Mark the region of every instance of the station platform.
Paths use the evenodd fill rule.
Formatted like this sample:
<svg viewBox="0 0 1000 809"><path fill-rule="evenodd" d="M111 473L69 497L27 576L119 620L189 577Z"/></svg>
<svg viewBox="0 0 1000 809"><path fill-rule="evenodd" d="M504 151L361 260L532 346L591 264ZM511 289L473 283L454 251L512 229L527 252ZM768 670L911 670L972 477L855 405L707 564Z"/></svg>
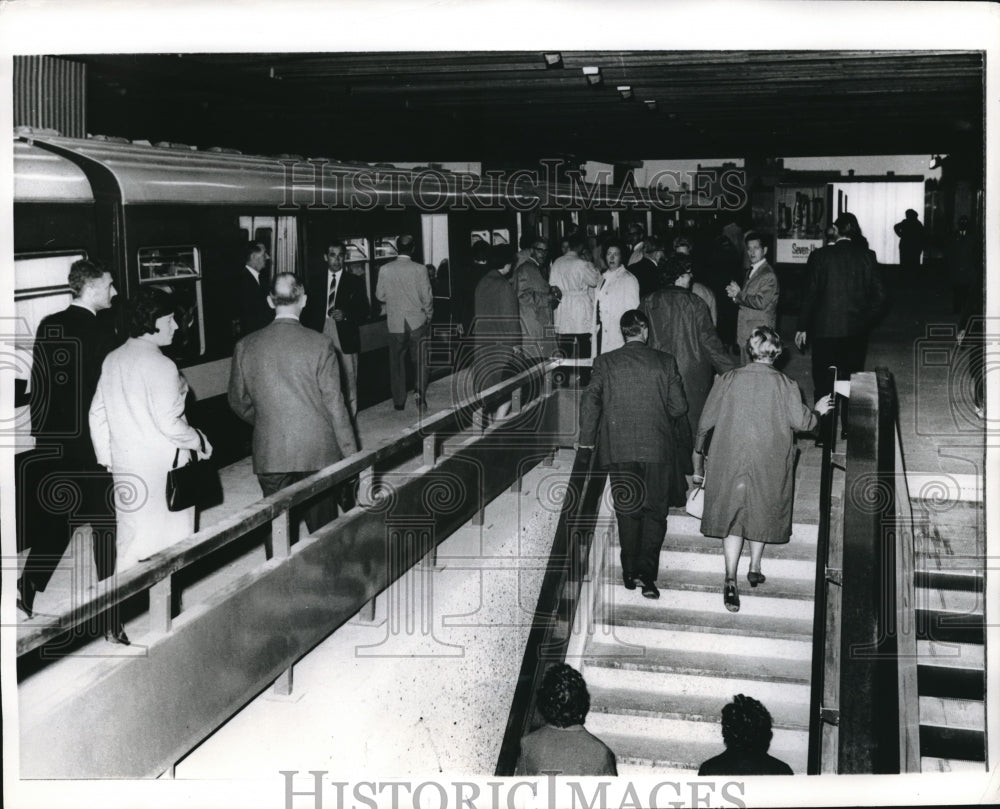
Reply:
<svg viewBox="0 0 1000 809"><path fill-rule="evenodd" d="M374 620L359 614L295 665L292 695L283 697L265 691L177 764L172 776L178 779L235 779L274 782L280 770L323 770L355 779L365 772L391 776L492 773L559 509L557 495L574 460L572 450L560 450L551 467L538 466L525 476L521 492L503 494L487 506L482 526L469 523L439 546L436 567L415 567L378 598ZM954 323L946 279L929 275L892 290L893 307L873 335L866 367L886 366L894 373L899 397L901 439L909 473L932 493L981 495L985 431L962 395L961 363L954 361ZM387 401L359 413L358 426L365 450L389 443L420 419L411 397L402 413ZM222 469L226 502L201 514L201 529L225 519L261 497L249 458ZM796 473L794 523L817 523L821 451L803 436ZM57 612L68 603L78 567L91 564L89 549L78 536L66 561L34 603L40 612ZM265 558L261 544L227 560L212 575L191 584L186 593L196 601L200 590L220 587ZM787 319L780 324L786 348L782 370L799 383L808 402L812 400L810 357L794 348L795 322ZM102 639L81 646L74 656L36 675L73 682L84 671L89 656L108 656L109 646ZM468 396L468 380L460 373L433 381L427 395L431 414ZM53 685L30 676L18 687L23 716ZM145 615L138 613L125 623L134 646L114 649L115 654L142 654ZM941 366L941 351L953 360Z"/></svg>

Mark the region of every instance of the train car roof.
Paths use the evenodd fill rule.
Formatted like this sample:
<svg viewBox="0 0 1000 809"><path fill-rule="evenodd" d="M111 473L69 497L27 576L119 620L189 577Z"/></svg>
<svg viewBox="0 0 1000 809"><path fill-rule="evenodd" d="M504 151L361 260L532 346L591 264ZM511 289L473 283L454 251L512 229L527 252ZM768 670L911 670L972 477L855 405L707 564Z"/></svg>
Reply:
<svg viewBox="0 0 1000 809"><path fill-rule="evenodd" d="M114 178L124 204L238 204L277 207L290 212L300 207L332 207L350 209L416 206L431 210L445 208L472 193L481 204L500 204L510 190L491 178L430 169L413 171L389 167L348 164L322 158L272 157L116 142L111 140L67 138L53 135L22 134L15 144L15 201L93 201L83 167L102 169ZM534 186L525 183L521 193L535 195Z"/></svg>
<svg viewBox="0 0 1000 809"><path fill-rule="evenodd" d="M89 181L82 169L63 157L43 150L29 143L15 140L14 145L14 200L18 202L51 202L92 203L94 198Z"/></svg>

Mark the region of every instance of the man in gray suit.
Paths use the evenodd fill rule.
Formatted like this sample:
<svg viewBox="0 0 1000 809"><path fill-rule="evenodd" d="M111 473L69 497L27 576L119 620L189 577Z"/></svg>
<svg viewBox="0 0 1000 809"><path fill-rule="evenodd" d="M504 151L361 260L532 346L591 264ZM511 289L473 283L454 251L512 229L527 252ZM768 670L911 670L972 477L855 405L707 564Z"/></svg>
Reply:
<svg viewBox="0 0 1000 809"><path fill-rule="evenodd" d="M766 260L767 248L761 236L750 231L745 237L747 257L751 265L743 288L733 280L726 287L727 294L739 307L737 319L737 344L740 349L742 364L746 365L750 360L746 348L746 342L755 328L765 326L776 329L778 303L780 290L777 275Z"/></svg>
<svg viewBox="0 0 1000 809"><path fill-rule="evenodd" d="M396 245L399 257L380 268L376 289L376 299L386 304L389 350L390 387L395 409L404 410L406 398L406 355L408 350L415 370L415 400L419 410L426 410L426 390L429 378L429 367L421 356L423 342L429 335L429 328L433 313L433 294L427 269L424 265L412 260L415 244L413 235L400 235Z"/></svg>
<svg viewBox="0 0 1000 809"><path fill-rule="evenodd" d="M253 426L253 468L265 497L357 451L352 425L341 388L336 348L330 338L305 327L298 320L307 300L303 286L292 273L279 273L274 280L268 302L275 310L274 322L238 341L233 355L227 400L235 413ZM306 511L305 518L310 533L337 516L336 492L330 491Z"/></svg>

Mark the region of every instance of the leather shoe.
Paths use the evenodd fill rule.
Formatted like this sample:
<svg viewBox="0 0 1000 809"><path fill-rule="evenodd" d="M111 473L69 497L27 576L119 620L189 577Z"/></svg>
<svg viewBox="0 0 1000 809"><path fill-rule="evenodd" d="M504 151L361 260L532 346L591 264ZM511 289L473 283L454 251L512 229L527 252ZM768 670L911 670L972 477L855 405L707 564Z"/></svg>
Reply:
<svg viewBox="0 0 1000 809"><path fill-rule="evenodd" d="M23 611L29 619L33 617L33 602L36 590L31 578L22 577L17 580L17 607Z"/></svg>
<svg viewBox="0 0 1000 809"><path fill-rule="evenodd" d="M642 587L641 591L643 596L650 599L657 599L660 597L660 593L655 583L645 579L642 583Z"/></svg>
<svg viewBox="0 0 1000 809"><path fill-rule="evenodd" d="M740 599L735 579L726 579L724 587L724 603L727 610L731 612L738 612L740 608Z"/></svg>
<svg viewBox="0 0 1000 809"><path fill-rule="evenodd" d="M623 581L624 587L628 590L636 590L636 581L634 576L630 573L623 573Z"/></svg>
<svg viewBox="0 0 1000 809"><path fill-rule="evenodd" d="M394 405L394 409L397 411L402 411L405 409L405 405Z"/></svg>
<svg viewBox="0 0 1000 809"><path fill-rule="evenodd" d="M747 574L747 579L751 587L754 588L766 581L766 576L759 571L750 570Z"/></svg>
<svg viewBox="0 0 1000 809"><path fill-rule="evenodd" d="M126 645L130 645L130 640L127 635L121 622L118 622L115 627L110 627L105 630L105 640L113 644Z"/></svg>

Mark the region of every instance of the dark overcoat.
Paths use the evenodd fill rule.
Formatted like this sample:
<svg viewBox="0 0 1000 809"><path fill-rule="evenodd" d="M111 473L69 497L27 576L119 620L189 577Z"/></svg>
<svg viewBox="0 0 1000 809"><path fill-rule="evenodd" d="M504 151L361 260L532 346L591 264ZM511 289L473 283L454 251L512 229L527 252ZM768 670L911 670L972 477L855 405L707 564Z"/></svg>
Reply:
<svg viewBox="0 0 1000 809"><path fill-rule="evenodd" d="M794 432L814 430L818 422L816 414L805 405L797 383L768 364L754 362L729 372L715 382L703 409L695 441L695 450L703 450L709 430L714 430L706 459L704 505L701 530L705 536L720 537L735 535L759 542L786 543L791 536L795 453Z"/></svg>
<svg viewBox="0 0 1000 809"><path fill-rule="evenodd" d="M736 364L726 352L712 324L709 309L703 301L688 290L680 287L672 286L660 290L646 297L639 308L649 319L649 346L671 354L675 357L683 382L688 405L687 415L692 435L696 433L702 409L712 385L715 373L723 373L733 368Z"/></svg>

